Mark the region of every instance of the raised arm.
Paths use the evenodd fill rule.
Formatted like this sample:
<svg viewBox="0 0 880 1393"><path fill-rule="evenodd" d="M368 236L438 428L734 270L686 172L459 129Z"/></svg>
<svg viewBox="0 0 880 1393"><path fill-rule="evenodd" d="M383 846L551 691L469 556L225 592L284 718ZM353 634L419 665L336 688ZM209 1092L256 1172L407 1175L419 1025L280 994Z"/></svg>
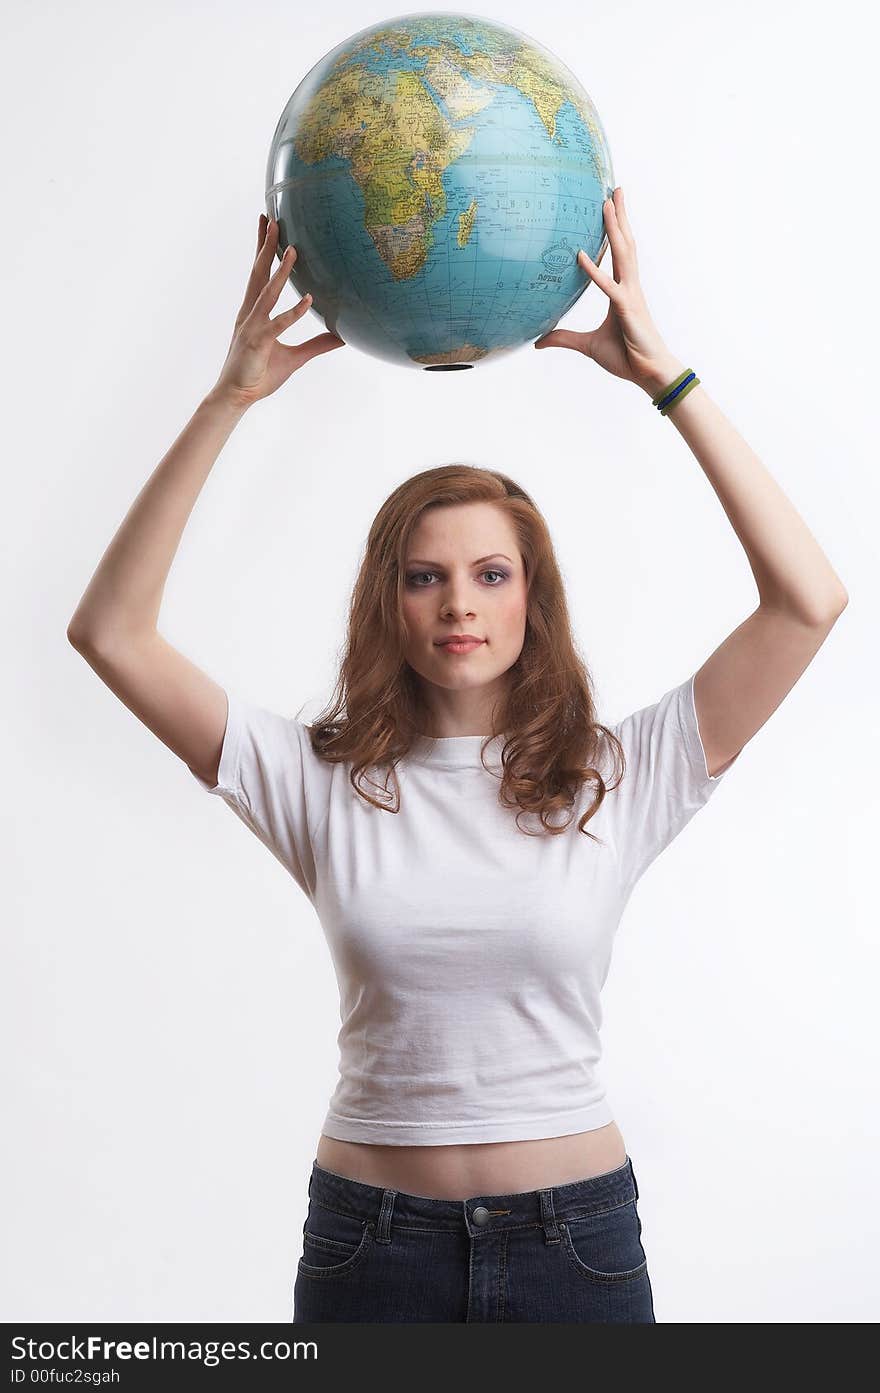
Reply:
<svg viewBox="0 0 880 1393"><path fill-rule="evenodd" d="M760 604L710 655L694 675L694 708L710 779L722 773L779 706L815 656L848 603L848 593L824 552L778 484L698 381L692 378L690 386L669 407L671 420L702 467L746 553L759 594ZM610 301L607 320L594 332L555 330L536 341L535 347L564 347L580 351L609 372L639 385L658 405L675 384L684 386L688 369L667 348L651 318L640 281L635 242L624 205L622 190L618 188L604 206L613 263L613 276L604 273L581 251L578 259Z"/></svg>
<svg viewBox="0 0 880 1393"><path fill-rule="evenodd" d="M129 709L200 776L215 784L227 717L226 691L163 639L157 626L165 584L185 526L201 489L232 430L252 404L275 391L289 376L312 357L345 344L337 335L326 331L297 346L279 344L276 337L305 314L311 301L308 296L273 319L269 317L297 258L295 248L289 247L273 276L269 275L278 240L278 227L261 216L256 257L225 362L217 381L140 492L107 549L67 627L68 640Z"/></svg>

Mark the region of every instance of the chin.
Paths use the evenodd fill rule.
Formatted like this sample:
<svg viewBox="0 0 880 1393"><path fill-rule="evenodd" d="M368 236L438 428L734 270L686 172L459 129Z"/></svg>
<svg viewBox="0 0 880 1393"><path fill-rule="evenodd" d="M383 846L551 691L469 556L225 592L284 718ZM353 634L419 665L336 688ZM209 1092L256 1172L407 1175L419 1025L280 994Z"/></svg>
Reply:
<svg viewBox="0 0 880 1393"><path fill-rule="evenodd" d="M490 666L482 663L468 664L467 655L464 660L453 658L442 658L432 666L432 672L422 674L436 684L452 690L462 690L486 686L496 680L506 670L496 664ZM458 670L451 670L454 663L458 665Z"/></svg>

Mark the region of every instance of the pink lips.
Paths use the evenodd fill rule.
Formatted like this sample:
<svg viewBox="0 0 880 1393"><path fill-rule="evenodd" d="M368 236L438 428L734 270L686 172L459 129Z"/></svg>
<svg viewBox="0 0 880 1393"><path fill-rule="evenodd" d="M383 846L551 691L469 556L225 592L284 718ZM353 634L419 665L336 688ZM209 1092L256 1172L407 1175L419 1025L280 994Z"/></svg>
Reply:
<svg viewBox="0 0 880 1393"><path fill-rule="evenodd" d="M459 654L468 653L481 646L484 640L470 639L472 640L450 641L443 642L439 645L446 653Z"/></svg>

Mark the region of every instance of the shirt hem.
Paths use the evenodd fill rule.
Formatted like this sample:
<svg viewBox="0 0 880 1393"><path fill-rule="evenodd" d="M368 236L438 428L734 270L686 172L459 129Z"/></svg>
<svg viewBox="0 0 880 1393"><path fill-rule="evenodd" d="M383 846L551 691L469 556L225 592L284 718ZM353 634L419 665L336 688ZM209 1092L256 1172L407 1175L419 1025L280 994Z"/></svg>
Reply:
<svg viewBox="0 0 880 1393"><path fill-rule="evenodd" d="M334 1139L372 1144L395 1145L441 1145L539 1139L568 1135L596 1129L614 1121L614 1115L607 1098L603 1097L593 1103L573 1111L523 1119L483 1120L467 1123L415 1123L366 1120L344 1117L329 1110L322 1127L322 1134Z"/></svg>

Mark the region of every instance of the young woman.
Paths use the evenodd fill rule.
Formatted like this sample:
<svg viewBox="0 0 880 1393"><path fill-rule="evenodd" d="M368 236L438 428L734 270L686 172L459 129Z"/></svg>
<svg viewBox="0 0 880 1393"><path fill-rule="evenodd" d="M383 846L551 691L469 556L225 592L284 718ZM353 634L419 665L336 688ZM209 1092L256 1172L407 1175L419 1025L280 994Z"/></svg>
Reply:
<svg viewBox="0 0 880 1393"><path fill-rule="evenodd" d="M670 417L704 470L745 550L761 597L756 609L688 679L610 728L597 722L590 676L575 651L561 578L546 524L526 492L502 472L456 464L427 470L402 482L373 521L351 608L347 646L333 703L310 727L229 694L171 647L156 629L163 588L186 521L219 451L241 415L315 355L344 345L332 332L292 348L276 337L305 313L309 299L270 319L296 253L290 247L270 277L279 230L261 219L256 260L220 378L147 484L114 538L71 621L68 637L112 690L271 849L312 902L324 928L341 990L340 1077L317 1145L294 1293L294 1321L501 1321L654 1322L632 1162L598 1076L600 996L620 915L636 881L710 796L731 764L801 676L848 601L844 588L808 529L764 467L699 385L676 402ZM608 318L593 334L556 330L535 345L570 347L655 397L683 372L651 321L639 282L633 238L619 188L604 207L615 275L610 279L581 252L580 263L610 300Z"/></svg>

